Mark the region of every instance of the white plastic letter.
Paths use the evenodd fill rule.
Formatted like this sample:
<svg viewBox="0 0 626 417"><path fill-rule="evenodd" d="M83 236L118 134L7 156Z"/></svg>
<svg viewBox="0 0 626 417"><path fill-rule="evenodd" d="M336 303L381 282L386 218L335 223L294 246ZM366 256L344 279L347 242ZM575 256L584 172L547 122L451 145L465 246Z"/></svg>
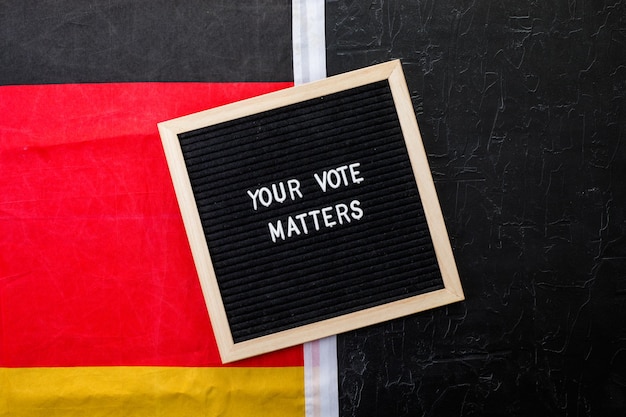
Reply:
<svg viewBox="0 0 626 417"><path fill-rule="evenodd" d="M358 220L360 220L363 216L364 212L363 211L360 207L360 203L358 200L354 200L350 202L350 207L352 211L351 215L353 219Z"/></svg>
<svg viewBox="0 0 626 417"><path fill-rule="evenodd" d="M275 227L272 222L268 222L269 231L273 242L276 243L277 239L279 237L283 240L285 240L285 236L284 231L281 220L277 220L276 225Z"/></svg>
<svg viewBox="0 0 626 417"><path fill-rule="evenodd" d="M313 174L315 178L322 191L325 193L326 192L327 184L327 171L325 171L322 173L322 177L321 179L317 173Z"/></svg>
<svg viewBox="0 0 626 417"><path fill-rule="evenodd" d="M300 182L296 179L289 179L287 182L291 199L291 200L295 200L295 194L299 195L299 198L303 198L303 196L300 190Z"/></svg>
<svg viewBox="0 0 626 417"><path fill-rule="evenodd" d="M258 198L259 190L257 188L253 194L249 189L247 192L248 196L249 195L253 202L253 207L255 211L258 209L257 198Z"/></svg>
<svg viewBox="0 0 626 417"><path fill-rule="evenodd" d="M361 172L355 169L360 166L360 163L354 163L349 165L349 167L351 175L352 182L358 184L364 180L362 177L358 177L358 176Z"/></svg>

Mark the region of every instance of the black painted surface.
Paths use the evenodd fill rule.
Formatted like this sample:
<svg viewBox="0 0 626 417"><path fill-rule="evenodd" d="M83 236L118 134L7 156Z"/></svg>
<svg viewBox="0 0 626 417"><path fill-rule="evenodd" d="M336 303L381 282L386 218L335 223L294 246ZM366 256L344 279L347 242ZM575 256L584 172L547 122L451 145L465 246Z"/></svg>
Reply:
<svg viewBox="0 0 626 417"><path fill-rule="evenodd" d="M338 336L341 416L589 416L626 416L626 3L622 1L491 2L416 0L412 1L327 1L327 54L329 75L396 58L402 59L466 296L465 302Z"/></svg>
<svg viewBox="0 0 626 417"><path fill-rule="evenodd" d="M0 3L0 62L7 64L0 66L0 85L19 84L82 83L92 82L193 81L227 82L244 81L293 81L291 60L291 2L287 0L265 0L261 2L240 2L195 0L180 2L166 0L100 1L63 0L54 1L5 0Z"/></svg>
<svg viewBox="0 0 626 417"><path fill-rule="evenodd" d="M236 343L444 288L443 283L389 85L385 80L178 135L231 332ZM314 177L324 178L325 169L333 172L325 190ZM344 168L345 178L335 168L353 165L354 172Z"/></svg>

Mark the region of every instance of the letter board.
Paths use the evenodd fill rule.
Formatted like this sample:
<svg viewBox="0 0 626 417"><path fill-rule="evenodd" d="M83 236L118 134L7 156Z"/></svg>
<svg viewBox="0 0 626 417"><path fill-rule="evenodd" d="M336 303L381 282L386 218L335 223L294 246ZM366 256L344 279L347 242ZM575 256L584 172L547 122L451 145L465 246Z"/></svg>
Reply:
<svg viewBox="0 0 626 417"><path fill-rule="evenodd" d="M462 300L464 296L400 62L393 61L171 120L158 125L183 220L222 359L229 362Z"/></svg>

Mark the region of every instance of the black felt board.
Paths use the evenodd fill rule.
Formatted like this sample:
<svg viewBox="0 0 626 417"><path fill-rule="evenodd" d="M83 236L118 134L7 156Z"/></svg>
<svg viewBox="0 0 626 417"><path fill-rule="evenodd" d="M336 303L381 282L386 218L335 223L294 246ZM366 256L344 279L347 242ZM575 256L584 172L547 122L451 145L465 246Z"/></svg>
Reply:
<svg viewBox="0 0 626 417"><path fill-rule="evenodd" d="M238 342L442 288L443 284L388 81L375 83L178 135L234 341ZM343 203L348 207L356 200L362 216L349 209L349 221L332 210L334 226L326 228L319 213L320 228L316 231L314 215L306 215L305 226L296 218L300 235L272 240L267 223L281 221L285 230L287 217ZM294 178L300 182L302 197L292 201L286 188L286 201L255 209L247 191ZM358 162L359 182L323 192L313 176L317 173Z"/></svg>
<svg viewBox="0 0 626 417"><path fill-rule="evenodd" d="M223 361L228 362L463 300L463 293L400 62L393 61L161 123L159 129L197 271Z"/></svg>

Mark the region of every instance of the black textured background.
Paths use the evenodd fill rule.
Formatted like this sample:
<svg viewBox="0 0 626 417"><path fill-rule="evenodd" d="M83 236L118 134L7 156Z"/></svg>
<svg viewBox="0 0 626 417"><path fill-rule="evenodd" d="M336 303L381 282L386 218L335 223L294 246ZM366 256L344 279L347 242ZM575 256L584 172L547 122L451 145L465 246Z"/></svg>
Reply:
<svg viewBox="0 0 626 417"><path fill-rule="evenodd" d="M233 2L222 0L187 0L183 2L166 0L99 1L63 0L48 1L30 0L3 0L0 6L0 85L27 84L127 82L148 81L152 82L191 81L225 82L236 81L288 81L293 79L291 64L291 17L289 0L264 0L256 2Z"/></svg>
<svg viewBox="0 0 626 417"><path fill-rule="evenodd" d="M626 412L626 145L626 5L625 1L527 1L378 0L372 1L326 1L328 75L396 58L402 60L467 298L465 302L342 335L338 337L341 416L625 416Z"/></svg>

